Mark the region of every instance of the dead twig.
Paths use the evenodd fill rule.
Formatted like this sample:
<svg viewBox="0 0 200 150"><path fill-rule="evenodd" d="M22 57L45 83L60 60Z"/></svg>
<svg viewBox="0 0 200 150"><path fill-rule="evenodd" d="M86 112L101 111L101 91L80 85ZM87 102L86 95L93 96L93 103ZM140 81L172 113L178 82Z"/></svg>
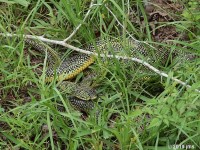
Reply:
<svg viewBox="0 0 200 150"><path fill-rule="evenodd" d="M78 52L84 53L89 55L93 55L102 57L113 58L119 59L130 60L141 64L147 67L154 72L163 77L169 78L174 81L188 88L191 88L191 86L187 84L187 83L180 80L174 77L170 77L164 72L159 70L143 60L136 58L129 57L116 55L110 55L100 54L93 52L89 51L79 48L78 48L66 43L63 39L62 41L48 39L43 37L43 36L26 35L22 35L25 38L32 39L36 39L44 42L51 43L64 46L65 47L69 48ZM14 36L19 36L21 35L7 33L8 34L0 33L1 36L13 37ZM200 90L196 89L195 90L195 91L200 93Z"/></svg>

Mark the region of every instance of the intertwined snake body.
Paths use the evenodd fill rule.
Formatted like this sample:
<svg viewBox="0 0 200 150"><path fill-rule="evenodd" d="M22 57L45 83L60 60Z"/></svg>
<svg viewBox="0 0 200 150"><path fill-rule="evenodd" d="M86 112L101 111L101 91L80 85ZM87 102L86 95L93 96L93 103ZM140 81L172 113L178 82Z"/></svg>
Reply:
<svg viewBox="0 0 200 150"><path fill-rule="evenodd" d="M190 59L194 59L195 57L194 55L177 50L173 52L167 51L163 51L159 49L153 52L149 50L149 51L139 42L129 39L125 40L119 39L112 39L108 38L110 39L98 40L95 44L91 44L84 49L91 51L108 54L113 53L113 54L118 53L122 53L126 55L131 55L132 57L141 58L153 63L156 61L163 63L167 62L170 55L173 58L179 57L179 58L187 60ZM89 66L95 61L95 57L91 55L80 53L69 58L61 60L57 53L52 49L35 40L24 39L26 43L43 53L47 51L48 68L46 72L46 82L50 82L55 79L58 81L62 81L71 79L84 70ZM68 98L73 107L77 108L78 110L87 111L87 112L94 108L94 103L92 99L96 98L93 89L87 86L74 86L73 90L76 95ZM65 86L61 87L65 89ZM110 50L108 53L108 49Z"/></svg>

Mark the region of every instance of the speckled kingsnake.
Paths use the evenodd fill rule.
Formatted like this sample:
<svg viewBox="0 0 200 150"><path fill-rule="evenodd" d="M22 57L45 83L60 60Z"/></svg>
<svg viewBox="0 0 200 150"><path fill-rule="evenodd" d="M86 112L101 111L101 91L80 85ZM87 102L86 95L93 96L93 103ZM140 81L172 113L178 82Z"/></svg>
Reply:
<svg viewBox="0 0 200 150"><path fill-rule="evenodd" d="M25 39L25 43L33 47L40 52L44 54L47 52L47 58L48 66L47 68L45 82L50 82L54 80L54 78L58 81L59 81L58 87L63 91L64 91L68 90L72 96L68 97L69 100L72 105L79 110L85 111L87 112L92 108L94 107L94 103L91 101L97 97L95 90L91 87L90 86L79 83L76 84L72 82L65 80L71 79L74 77L86 68L92 63L94 62L94 58L91 56L84 54L79 54L66 59L61 60L58 54L52 48L47 45L38 41L34 40ZM56 77L55 75L56 72Z"/></svg>
<svg viewBox="0 0 200 150"><path fill-rule="evenodd" d="M61 60L57 53L54 50L47 46L47 47L43 44L35 40L25 39L25 42L31 46L44 53L47 49L48 68L46 72L46 82L51 82L55 77L56 72L56 81L63 81L61 84L62 89L65 89L66 85L71 88L75 96L71 96L68 98L70 102L73 106L79 110L85 111L87 112L94 108L94 102L91 100L97 97L94 91L91 87L82 85L69 84L68 82L65 82L62 80L67 80L74 77L85 69L95 61L95 57L91 55L80 53L69 58ZM106 40L98 40L95 44L91 44L84 49L91 51L97 51L101 53L108 53L107 49L110 49L117 53L126 52L125 50L128 49L132 57L141 58L146 60L152 63L156 61L163 63L165 63L170 55L174 58L178 56L182 59L189 60L187 59L192 59L196 56L177 50L172 53L169 51L156 50L152 53L145 48L142 44L133 40L127 39L125 41L121 39L108 39Z"/></svg>

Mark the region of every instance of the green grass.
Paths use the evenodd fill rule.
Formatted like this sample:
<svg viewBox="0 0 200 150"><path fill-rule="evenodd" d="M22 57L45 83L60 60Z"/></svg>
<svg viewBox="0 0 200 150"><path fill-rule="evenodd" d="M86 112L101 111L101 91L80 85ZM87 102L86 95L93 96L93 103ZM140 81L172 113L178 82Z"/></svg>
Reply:
<svg viewBox="0 0 200 150"><path fill-rule="evenodd" d="M200 70L198 61L194 62L184 62L179 65L164 67L154 64L166 72L192 85L192 89L186 89L182 86L168 79L162 78L154 75L152 80L143 82L143 75L139 73L139 68L133 68L131 62L123 63L116 59L109 59L107 64L102 63L100 57L91 68L99 74L97 81L95 81L98 86L97 91L99 95L98 103L102 111L100 118L97 122L94 114L91 113L86 120L81 118L81 113L73 109L69 104L65 96L55 87L55 83L47 84L44 82L45 76L44 72L46 60L44 56L28 50L29 55L25 55L24 51L28 49L24 44L22 38L18 42L15 37L11 38L0 37L0 117L0 149L15 149L19 148L26 149L112 149L168 149L170 145L180 144L185 145L193 145L196 149L200 148L200 117L199 106L200 94L194 91L199 88L200 82L200 78L199 74ZM151 32L150 28L145 27L146 33L140 24L131 21L126 12L131 8L128 6L134 6L138 9L135 13L138 19L141 14L144 18L144 22L148 24L142 3L139 1L112 0L98 1L101 6L94 6L86 22L82 22L84 15L87 11L90 1L72 0L67 1L63 0L58 2L53 0L46 2L42 1L32 2L28 5L27 1L22 0L10 5L4 3L0 3L0 31L21 34L26 34L45 35L45 37L52 39L66 39L79 23L83 23L83 25L69 42L73 45L79 47L86 43L95 41L96 36L111 37L127 36L126 30L139 40L147 40L152 44ZM198 11L193 13L192 9L198 9L196 5L192 3L186 3L184 14L179 16L181 21L167 22L156 28L170 24L176 27L178 31L186 33L189 37L188 41L173 40L173 43L179 43L179 46L173 44L153 43L156 45L162 45L169 49L179 49L199 54L200 44L200 35L199 31L200 27ZM105 6L108 6L125 28L125 30L118 26L114 17L108 11ZM138 127L143 124L148 124L143 132L138 131ZM68 54L70 50L56 47L57 52L61 50ZM63 113L57 110L58 105L62 105L64 109ZM43 61L39 63L31 63L35 58ZM145 114L149 114L152 116L150 120L146 119ZM43 73L40 75L35 73L36 69ZM140 116L140 121L135 121ZM77 77L78 80L82 74Z"/></svg>

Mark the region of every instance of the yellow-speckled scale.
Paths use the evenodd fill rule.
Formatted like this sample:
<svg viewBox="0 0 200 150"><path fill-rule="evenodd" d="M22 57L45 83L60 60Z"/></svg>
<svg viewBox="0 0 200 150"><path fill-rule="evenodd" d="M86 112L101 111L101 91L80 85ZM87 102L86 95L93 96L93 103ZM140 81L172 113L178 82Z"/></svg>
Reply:
<svg viewBox="0 0 200 150"><path fill-rule="evenodd" d="M50 82L55 79L54 78L58 81L67 80L73 78L89 66L95 61L95 57L94 56L81 53L78 54L65 59L61 61L59 56L58 55L54 50L47 46L47 47L34 40L29 40L27 39L24 41L36 49L44 53L45 52L47 51L48 68L46 72L46 82ZM97 52L109 54L109 49L110 50L112 50L110 52L115 52L120 53L126 49L130 50L132 56L138 58L142 57L147 57L146 59L150 62L161 61L159 62L165 63L168 59L171 53L170 51L166 51L164 52L160 50L155 50L153 57L150 52L140 43L134 40L127 39L127 41L122 40L118 39L108 39L106 40L98 40L95 45L92 45L92 44L85 48L86 50L93 51L97 50ZM94 93L92 89L85 86L83 88L75 86L75 87L74 91L78 93L78 96L73 97L69 98L70 103L77 109L86 111L92 109L93 109L94 105L91 99L95 98ZM196 56L190 54L184 53L180 53L180 51L176 51L172 53L172 57L179 55L179 57L186 60L190 60L195 58ZM89 95L84 97L83 99L83 95Z"/></svg>
<svg viewBox="0 0 200 150"><path fill-rule="evenodd" d="M63 60L63 61L60 65L56 70L57 76L56 80L58 81L67 80L74 78L77 75L84 70L94 62L95 58L92 56L87 55L83 54L79 54L74 56ZM47 72L47 76L45 81L48 82L52 82L54 79L54 72L53 68L48 68Z"/></svg>

